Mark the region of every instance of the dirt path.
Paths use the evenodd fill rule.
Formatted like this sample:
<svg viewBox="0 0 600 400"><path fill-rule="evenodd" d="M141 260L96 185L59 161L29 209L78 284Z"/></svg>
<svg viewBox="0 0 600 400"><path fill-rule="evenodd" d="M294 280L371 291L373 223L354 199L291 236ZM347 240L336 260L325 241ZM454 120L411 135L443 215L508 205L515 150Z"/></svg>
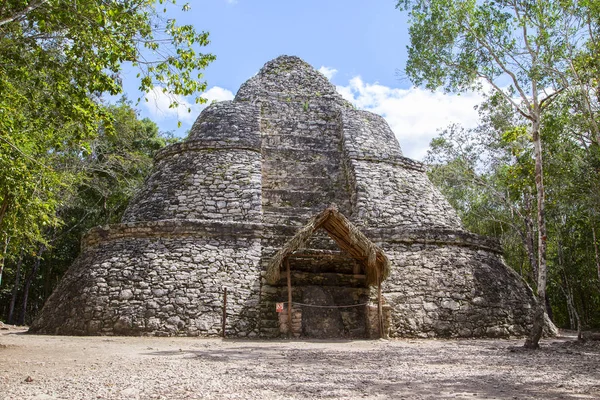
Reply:
<svg viewBox="0 0 600 400"><path fill-rule="evenodd" d="M0 399L323 399L436 399L440 398L497 399L600 399L600 346L596 343L579 345L564 337L545 341L542 349L534 352L521 350L522 340L453 340L331 341L246 341L188 338L76 337L38 336L25 334L23 329L0 330Z"/></svg>

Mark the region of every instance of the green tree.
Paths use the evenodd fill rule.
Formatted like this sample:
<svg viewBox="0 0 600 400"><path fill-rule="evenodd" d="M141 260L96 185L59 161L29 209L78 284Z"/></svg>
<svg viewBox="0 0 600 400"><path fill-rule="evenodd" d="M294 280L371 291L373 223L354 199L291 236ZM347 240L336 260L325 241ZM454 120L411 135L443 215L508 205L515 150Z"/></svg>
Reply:
<svg viewBox="0 0 600 400"><path fill-rule="evenodd" d="M80 2L61 0L5 0L0 5L0 279L6 257L15 259L23 246L34 250L48 236L47 231L60 225L60 217L57 213L66 190L74 186L84 175L73 161L78 157L85 158L97 150L90 146L99 129L114 133L113 115L101 105L100 98L104 93L114 95L122 92L122 65L128 62L139 69L140 90L147 91L158 85L173 95L195 95L198 102L204 101L199 95L206 87L199 72L215 59L213 55L200 53L200 49L208 44L208 32L197 32L190 25L178 26L168 15L169 7L176 7L175 1L131 0L93 0Z"/></svg>
<svg viewBox="0 0 600 400"><path fill-rule="evenodd" d="M537 199L538 263L537 288L538 306L535 313L534 324L525 346L536 349L542 334L545 306L547 275L545 196L543 165L543 145L540 131L546 111L556 96L572 85L572 81L560 78L557 72L567 71L569 64L582 48L582 43L591 42L589 29L583 18L593 19L595 10L591 8L594 2L583 2L528 0L479 1L473 0L400 0L397 5L399 9L410 12L410 44L406 73L416 85L425 83L428 88L433 89L443 86L446 90L458 92L479 87L485 83L512 105L513 109L528 121L535 163L535 180Z"/></svg>
<svg viewBox="0 0 600 400"><path fill-rule="evenodd" d="M443 130L432 142L426 160L430 165L430 177L458 211L467 228L480 234L497 237L503 244L505 259L535 288L536 245L533 239L536 228L532 222L536 213L532 202L534 165L532 156L533 147L522 118L512 112L499 96L494 96L479 107L481 120L478 128L466 129L453 125ZM600 299L593 234L594 220L589 216L597 195L590 196L598 176L589 157L589 141L582 140L580 117L572 108L573 100L570 94L564 93L550 106L540 133L544 138L544 153L553 155L545 159L548 239L547 243L548 267L548 287L549 313L558 326L573 329L600 327Z"/></svg>
<svg viewBox="0 0 600 400"><path fill-rule="evenodd" d="M507 103L498 96L494 96L480 106L480 123L477 128L466 129L456 125L452 125L440 131L439 136L433 139L425 161L430 165L429 176L433 183L440 188L459 213L465 225L469 230L485 235L497 237L502 241L505 252L505 257L531 285L535 287L536 265L536 247L533 239L535 235L533 220L535 210L532 204L534 187L530 184L533 173L532 151L523 122L512 113Z"/></svg>
<svg viewBox="0 0 600 400"><path fill-rule="evenodd" d="M127 101L123 100L117 104L105 107L105 114L110 117L114 131L100 127L96 136L89 144L90 151L83 154L73 152L67 161L70 169L77 172L79 180L61 193L62 200L55 210L62 224L44 230L44 244L37 247L35 252L21 250L16 256L8 259L6 283L0 293L0 311L8 323L24 323L28 321L27 315L33 315L43 304L67 269L79 253L81 236L93 226L119 222L131 196L138 190L152 167L154 154L160 149L176 140L167 134L160 133L156 124L147 119L139 119L137 113Z"/></svg>

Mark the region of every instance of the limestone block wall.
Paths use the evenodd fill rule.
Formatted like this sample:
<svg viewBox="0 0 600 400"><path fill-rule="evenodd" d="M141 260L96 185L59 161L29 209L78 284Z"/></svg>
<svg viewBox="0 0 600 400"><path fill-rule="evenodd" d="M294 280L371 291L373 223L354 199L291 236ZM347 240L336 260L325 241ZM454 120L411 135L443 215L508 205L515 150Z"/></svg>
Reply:
<svg viewBox="0 0 600 400"><path fill-rule="evenodd" d="M343 126L343 132L344 148L347 156L354 159L385 160L395 161L402 157L402 151L393 133L384 118L376 114L366 111L344 108L342 114L341 122Z"/></svg>
<svg viewBox="0 0 600 400"><path fill-rule="evenodd" d="M256 104L227 101L223 101L211 105L202 111L200 115L193 125L186 141L206 140L218 141L221 146L225 146L248 147L258 149L260 144L259 108Z"/></svg>
<svg viewBox="0 0 600 400"><path fill-rule="evenodd" d="M328 79L297 57L282 56L268 63L239 89L234 101L213 104L203 111L184 142L168 146L156 155L154 169L126 211L121 224L93 229L84 239L82 253L47 302L31 328L34 332L71 334L192 335L208 336L220 334L223 286L228 288L228 336L275 336L282 332L273 303L287 300L287 282L268 285L262 276L273 255L314 215L333 204L390 257L392 273L382 288L391 313L389 330L392 336L519 336L528 325L535 298L518 276L503 264L498 245L464 231L457 214L427 178L424 164L403 157L401 148L383 117L355 109L337 93ZM314 288L324 287L320 301L335 304L364 303L371 293L360 276L360 264L348 258L322 230L306 243L304 251L291 258L295 299L307 304L318 297ZM336 331L358 330L359 321L370 319L367 308L353 315L340 311ZM302 324L317 330L325 320L315 313L302 311Z"/></svg>
<svg viewBox="0 0 600 400"><path fill-rule="evenodd" d="M299 225L305 223L310 216L335 202L342 211L349 212L350 195L342 156L340 108L352 108L337 92L324 75L315 70L299 58L283 56L266 64L256 75L242 85L236 95L234 103L257 104L260 108L260 125L263 161L263 219L266 224L289 225Z"/></svg>
<svg viewBox="0 0 600 400"><path fill-rule="evenodd" d="M179 146L175 145L169 148L170 153L159 154L153 170L142 189L131 202L123 218L124 222L161 220L166 219L198 219L232 221L258 221L261 217L261 157L259 151L248 149L208 147L195 148L185 143Z"/></svg>
<svg viewBox="0 0 600 400"><path fill-rule="evenodd" d="M337 92L335 87L329 82L325 76L317 71L304 61L296 57L289 57L283 56L265 64L257 74L241 85L235 97L234 102L253 102L271 96L294 94L301 96L319 97L327 100L349 104Z"/></svg>
<svg viewBox="0 0 600 400"><path fill-rule="evenodd" d="M341 109L341 115L343 148L349 184L351 189L352 215L353 220L364 226L404 226L412 228L450 228L457 229L461 227L461 223L455 211L428 179L425 172L425 167L422 163L403 157L400 147L388 124L382 117L369 112L350 109Z"/></svg>
<svg viewBox="0 0 600 400"><path fill-rule="evenodd" d="M261 170L259 108L255 105L247 103L236 103L228 101L211 105L204 110L194 124L186 141L169 146L159 152L155 157L155 165L143 188L132 200L123 218L123 222L144 221L152 221L166 219L198 219L232 221L258 221L262 218L261 203Z"/></svg>
<svg viewBox="0 0 600 400"><path fill-rule="evenodd" d="M92 231L91 236L102 235L106 238L91 247L87 247L69 270L32 326L31 331L51 334L104 335L160 335L213 336L221 333L223 287L228 287L228 306L227 333L234 336L251 337L258 334L258 315L260 284L260 240L251 236L258 236L252 227L238 226L232 230L233 235L214 235L197 229L194 237L169 237L163 232L163 237L157 237L160 226L155 226L148 237L132 237L136 234L111 240L111 230Z"/></svg>
<svg viewBox="0 0 600 400"><path fill-rule="evenodd" d="M350 164L355 176L355 210L356 219L366 226L403 226L413 228L449 228L458 229L463 225L455 211L428 179L424 170L417 170L401 164L390 162L379 162L363 160L350 159Z"/></svg>
<svg viewBox="0 0 600 400"><path fill-rule="evenodd" d="M494 251L455 244L397 243L392 246L386 245L386 253L394 265L390 277L384 282L383 291L392 311L391 335L399 337L494 337L522 336L531 322L532 312L531 308L535 301L532 292L517 274L503 263L500 255Z"/></svg>

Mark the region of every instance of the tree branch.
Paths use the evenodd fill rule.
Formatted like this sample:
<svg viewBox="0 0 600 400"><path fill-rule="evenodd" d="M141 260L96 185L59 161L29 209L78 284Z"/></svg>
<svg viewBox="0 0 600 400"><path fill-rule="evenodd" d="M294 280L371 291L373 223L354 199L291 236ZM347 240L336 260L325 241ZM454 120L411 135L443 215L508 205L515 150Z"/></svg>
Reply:
<svg viewBox="0 0 600 400"><path fill-rule="evenodd" d="M48 2L48 0L39 0L36 2L34 2L21 11L10 17L0 20L0 26L10 23L22 18L28 14L29 12L33 11L42 6Z"/></svg>

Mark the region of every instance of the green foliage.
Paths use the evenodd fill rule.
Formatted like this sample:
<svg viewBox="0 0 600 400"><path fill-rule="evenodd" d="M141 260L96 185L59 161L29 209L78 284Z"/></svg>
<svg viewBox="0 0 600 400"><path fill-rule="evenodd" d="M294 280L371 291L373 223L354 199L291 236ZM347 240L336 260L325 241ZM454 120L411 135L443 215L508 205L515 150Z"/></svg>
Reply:
<svg viewBox="0 0 600 400"><path fill-rule="evenodd" d="M577 131L584 147L576 150L591 153L600 143L600 127L597 122L598 108L598 70L600 6L595 1L523 0L506 1L484 0L400 0L396 7L409 13L411 43L406 72L413 83L433 89L444 87L446 91L458 92L490 86L493 95L484 107L489 113L482 125L496 133L488 147L494 155L491 169L470 180L491 193L486 201L489 219L507 224L520 235L531 267L530 282L535 283L539 305L526 347L536 348L541 337L548 278L553 280L564 265L564 256L559 263L552 259L557 252L553 247L562 236L546 220L551 218L559 197L556 183L552 184L546 196L546 187L554 177L563 177L567 160L554 156L570 144L574 137L558 127ZM554 102L572 101L571 110L582 121L566 126L560 120L570 118L562 112L559 119L553 117ZM480 208L478 198L462 197L464 216ZM596 198L600 187L597 177L592 177L589 195ZM536 218L531 218L532 205L531 199L531 184L535 182L536 204ZM572 290L566 277L561 287L572 305ZM506 114L507 109L517 113L525 120L518 122ZM574 307L569 307L570 321L574 319ZM591 208L597 216L598 202ZM508 214L499 206L503 202ZM537 242L532 239L534 228ZM600 280L600 260L597 267ZM553 176L545 182L545 175Z"/></svg>
<svg viewBox="0 0 600 400"><path fill-rule="evenodd" d="M95 139L90 142L89 152L82 156L78 157L79 164L78 168L83 174L74 197L67 210L78 208L94 213L86 217L96 225L120 222L119 221L128 201L135 193L152 166L152 158L156 151L175 141L173 137L160 135L156 124L146 118L139 121L136 112L127 101L123 100L116 105L106 107L107 115L111 116L111 130L101 126Z"/></svg>
<svg viewBox="0 0 600 400"><path fill-rule="evenodd" d="M137 113L127 101L123 100L116 105L105 107L103 112L111 119L112 130L107 130L100 126L97 136L89 143L88 150L84 153L71 154L71 159L64 158L71 170L77 171L79 181L72 183L70 191L63 191L60 203L55 204L55 218L61 219L61 224L43 230L44 242L48 245L43 254L38 274L32 277L32 282L27 310L29 316L33 316L50 294L62 275L79 253L81 236L93 226L119 222L129 200L139 188L150 171L154 154L163 147L176 141L169 135L161 134L155 124L147 119L138 119ZM5 317L15 281L17 256L9 256L6 261L5 283L0 290L0 315ZM35 251L25 252L23 265L27 276L30 272L37 259L39 247ZM24 283L23 277L17 290L20 305ZM18 253L14 250L16 245L11 241L12 254Z"/></svg>
<svg viewBox="0 0 600 400"><path fill-rule="evenodd" d="M400 0L396 7L409 13L411 42L406 73L416 85L424 84L429 88L434 89L442 86L449 91L461 91L481 87L482 80L487 82L525 116L531 117L531 108L539 105L535 100L536 95L542 98L552 96L545 91L550 87L559 89L570 83L564 80L563 71L567 71L575 55L583 51L581 44L590 36L586 20L593 12L591 3L579 2L519 0L510 2L463 0Z"/></svg>
<svg viewBox="0 0 600 400"><path fill-rule="evenodd" d="M458 211L467 229L483 235L496 237L502 242L507 262L535 288L536 281L533 276L534 264L529 256L528 239L534 237L537 231L533 223L537 211L533 197L535 189L532 181L534 175L531 137L519 118L503 112L506 103L491 98L479 107L481 122L477 128L468 130L452 124L432 140L426 161L430 167L429 174L432 181ZM592 230L600 221L595 211L598 207L598 170L595 164L593 147L580 140L578 123L582 119L573 112L571 96L562 95L551 105L542 132L546 157L544 165L546 185L546 216L548 227L547 251L549 271L548 292L557 326L575 328L575 321L568 309L566 296L570 295L585 328L600 328L600 283L598 278ZM532 254L536 254L536 243L532 242Z"/></svg>
<svg viewBox="0 0 600 400"><path fill-rule="evenodd" d="M207 88L200 72L216 57L199 52L208 42L208 32L198 32L190 25L179 26L168 15L169 9L177 6L176 0L101 0L79 1L53 0L5 0L0 6L0 290L8 290L1 280L5 271L10 281L17 259L23 258L26 271L42 257L54 258L57 253L65 260L71 260L75 247L71 241L89 222L104 223L117 221L142 174L147 172L151 154L166 143L150 121L138 121L134 111L126 103L106 108L101 101L103 94L114 95L122 92L122 67L127 64L138 69L139 87L144 93L156 86L173 95L196 95L196 102L205 102L199 95ZM34 289L40 276L36 274L27 279ZM51 267L47 273L54 277L60 275ZM53 284L46 280L44 287L51 288ZM50 262L43 260L40 271Z"/></svg>
<svg viewBox="0 0 600 400"><path fill-rule="evenodd" d="M6 0L0 7L0 242L10 240L13 251L22 245L34 249L45 240L46 230L58 227L61 221L56 211L77 182L86 174L78 168L80 161L96 154L101 150L92 148L97 133L115 134L111 112L101 105L100 96L104 94L116 95L122 91L121 74L124 62L139 68L140 90L148 91L157 85L173 95L196 95L199 102L205 101L198 95L207 87L199 71L215 58L211 55L200 53L199 49L208 44L208 33L195 31L190 25L178 26L174 19L167 19L167 2L174 8L176 1L157 1L162 11L157 11L155 0L106 1L96 0L81 2L58 0ZM0 246L0 260L13 255L4 253L4 246ZM115 156L114 163L124 161Z"/></svg>

